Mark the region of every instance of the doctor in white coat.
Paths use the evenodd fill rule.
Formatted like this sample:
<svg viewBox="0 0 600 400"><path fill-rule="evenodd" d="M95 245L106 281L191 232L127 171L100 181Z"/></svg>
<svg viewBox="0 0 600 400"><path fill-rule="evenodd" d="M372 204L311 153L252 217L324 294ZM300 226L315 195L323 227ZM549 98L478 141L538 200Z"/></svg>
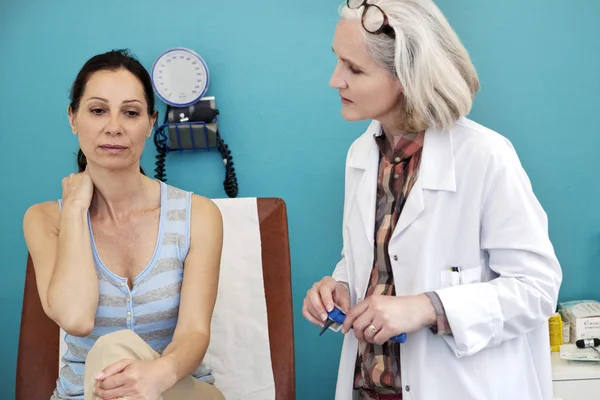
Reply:
<svg viewBox="0 0 600 400"><path fill-rule="evenodd" d="M343 117L350 121L373 120L367 131L354 142L347 155L342 258L332 275L314 284L305 297L302 315L320 327L335 304L348 313L343 328L345 335L338 373L336 400L367 399L444 400L552 400L548 319L555 310L562 274L548 235L546 216L512 145L502 136L466 118L480 83L467 53L447 21L431 0L350 0L343 7L332 45L338 61L330 83L341 95ZM402 345L388 339L405 332L408 338Z"/></svg>

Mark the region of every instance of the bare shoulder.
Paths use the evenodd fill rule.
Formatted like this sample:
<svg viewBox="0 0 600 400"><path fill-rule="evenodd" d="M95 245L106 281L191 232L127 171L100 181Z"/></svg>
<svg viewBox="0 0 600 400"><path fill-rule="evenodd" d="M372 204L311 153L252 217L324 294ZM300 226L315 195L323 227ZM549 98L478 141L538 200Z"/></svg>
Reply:
<svg viewBox="0 0 600 400"><path fill-rule="evenodd" d="M201 227L209 227L213 229L217 228L222 229L222 216L219 208L213 201L203 196L193 194L191 202L191 222L193 226L193 230L196 230Z"/></svg>
<svg viewBox="0 0 600 400"><path fill-rule="evenodd" d="M202 253L204 257L211 255L216 255L221 253L223 238L223 223L221 213L217 205L211 200L205 197L193 194L192 196L190 230L190 248L194 254Z"/></svg>
<svg viewBox="0 0 600 400"><path fill-rule="evenodd" d="M60 207L57 201L48 201L46 202L36 203L28 208L23 219L23 228L26 236L36 231L38 231L50 229L53 233L57 234L58 230L60 214Z"/></svg>

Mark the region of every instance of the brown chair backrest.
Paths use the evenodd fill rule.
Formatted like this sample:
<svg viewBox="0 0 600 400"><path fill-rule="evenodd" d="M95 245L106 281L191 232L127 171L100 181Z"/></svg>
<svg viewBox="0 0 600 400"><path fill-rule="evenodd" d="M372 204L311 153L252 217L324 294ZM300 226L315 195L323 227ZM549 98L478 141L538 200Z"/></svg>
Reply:
<svg viewBox="0 0 600 400"><path fill-rule="evenodd" d="M295 400L295 364L293 330L290 258L286 207L283 200L275 198L259 198L257 202L262 248L263 276L266 300L271 358L277 400ZM17 364L16 393L16 400L48 400L54 390L58 376L59 358L59 328L43 311L38 293L32 260L28 256Z"/></svg>

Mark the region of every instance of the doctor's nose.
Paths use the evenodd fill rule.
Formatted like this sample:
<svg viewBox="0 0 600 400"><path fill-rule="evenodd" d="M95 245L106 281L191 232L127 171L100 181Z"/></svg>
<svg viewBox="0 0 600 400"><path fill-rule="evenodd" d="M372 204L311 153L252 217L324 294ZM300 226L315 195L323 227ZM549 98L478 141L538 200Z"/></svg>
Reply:
<svg viewBox="0 0 600 400"><path fill-rule="evenodd" d="M329 84L332 88L337 89L344 89L348 87L347 82L343 78L341 73L338 67L336 67L330 79Z"/></svg>

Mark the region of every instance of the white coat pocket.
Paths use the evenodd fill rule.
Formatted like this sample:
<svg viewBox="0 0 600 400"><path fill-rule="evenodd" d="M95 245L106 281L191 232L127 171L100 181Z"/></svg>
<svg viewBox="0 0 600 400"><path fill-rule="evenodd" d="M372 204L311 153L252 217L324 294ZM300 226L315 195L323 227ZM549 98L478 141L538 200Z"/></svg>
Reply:
<svg viewBox="0 0 600 400"><path fill-rule="evenodd" d="M476 268L460 269L457 271L451 268L441 271L441 287L444 288L473 283L481 282L481 275L482 267L474 267Z"/></svg>

